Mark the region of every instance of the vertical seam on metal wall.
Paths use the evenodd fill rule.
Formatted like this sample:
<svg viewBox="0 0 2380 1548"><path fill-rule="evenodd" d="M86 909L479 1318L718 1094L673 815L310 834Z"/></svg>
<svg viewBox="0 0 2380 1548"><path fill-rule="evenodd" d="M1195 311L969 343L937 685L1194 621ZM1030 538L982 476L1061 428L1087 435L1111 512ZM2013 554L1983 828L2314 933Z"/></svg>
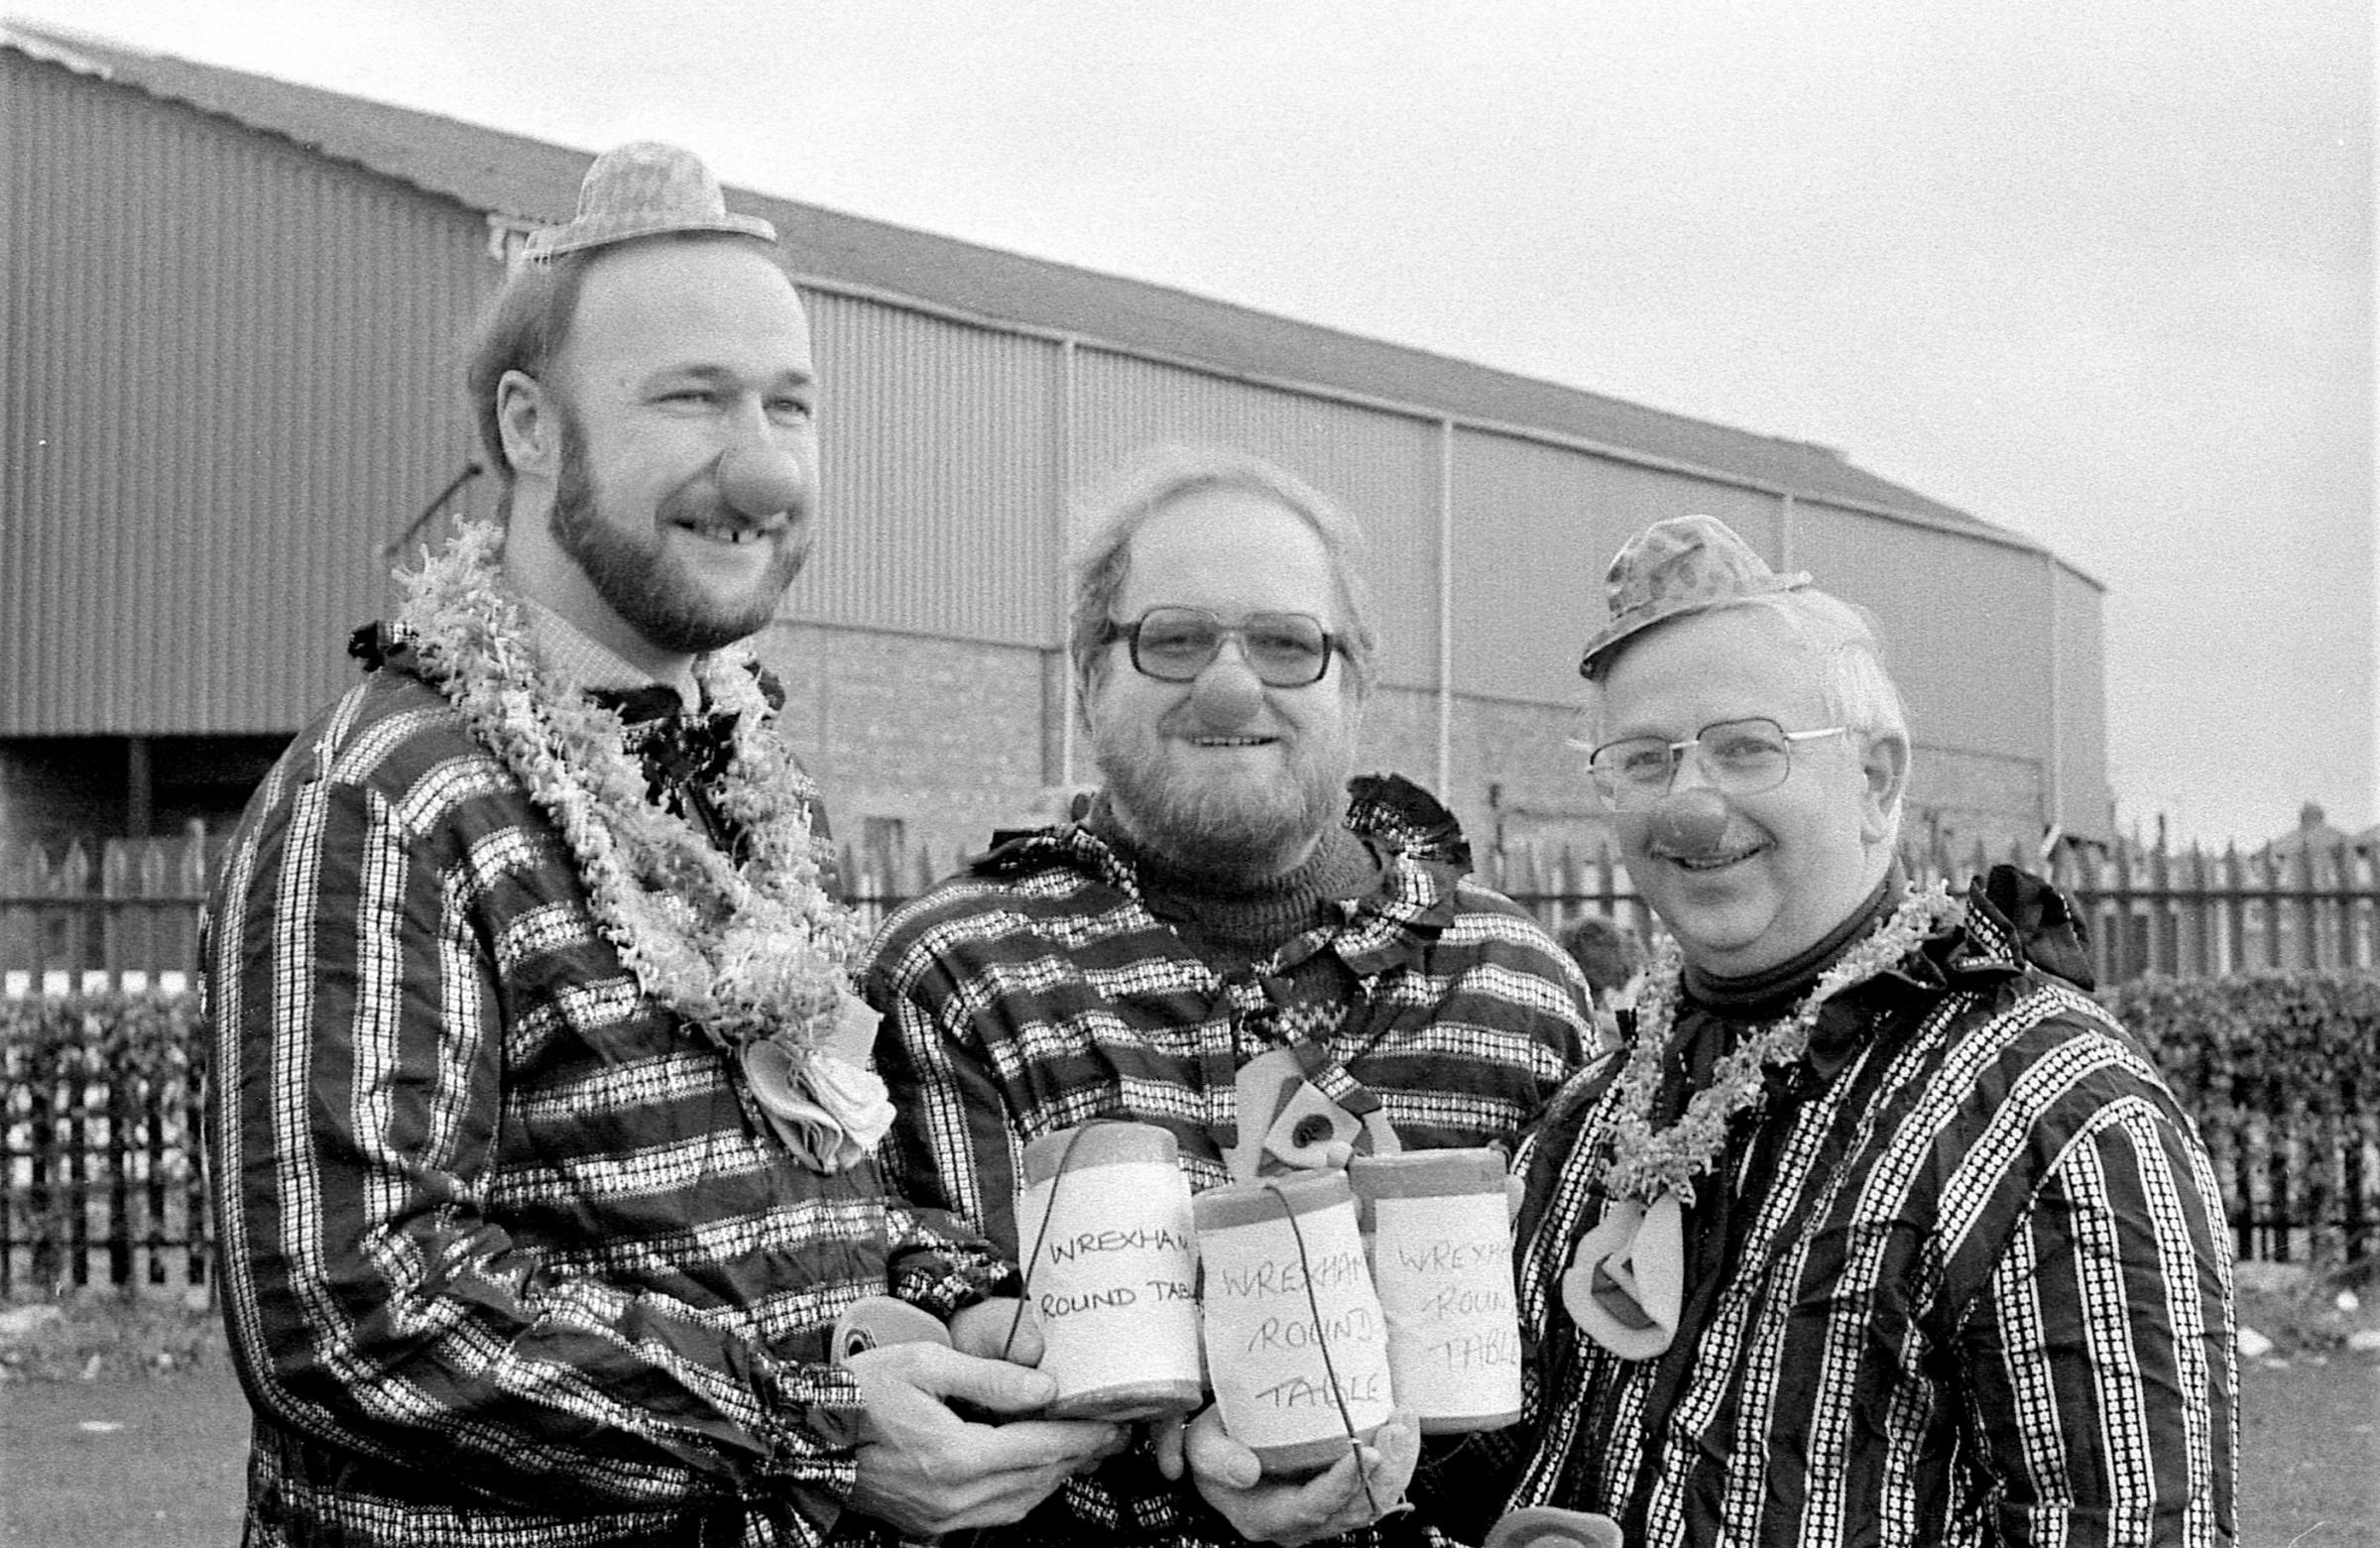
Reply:
<svg viewBox="0 0 2380 1548"><path fill-rule="evenodd" d="M2049 699L2046 794L2049 809L2045 828L2064 826L2063 722L2066 711L2062 690L2061 658L2065 648L2060 616L2058 563L2054 553L2044 552L2045 606L2049 642L2048 660L2048 695Z"/></svg>
<svg viewBox="0 0 2380 1548"><path fill-rule="evenodd" d="M1436 793L1441 801L1452 800L1453 634L1453 466L1455 425L1451 417L1438 420L1439 437L1437 511L1437 681Z"/></svg>
<svg viewBox="0 0 2380 1548"><path fill-rule="evenodd" d="M1075 782L1076 737L1075 677L1071 655L1068 560L1071 549L1069 494L1074 482L1072 463L1076 440L1076 385L1077 352L1074 338L1061 339L1056 388L1060 404L1054 418L1054 452L1051 497L1056 552L1060 561L1055 567L1052 601L1056 616L1055 634L1061 658L1058 676L1062 687L1057 702L1060 783L1069 787Z"/></svg>

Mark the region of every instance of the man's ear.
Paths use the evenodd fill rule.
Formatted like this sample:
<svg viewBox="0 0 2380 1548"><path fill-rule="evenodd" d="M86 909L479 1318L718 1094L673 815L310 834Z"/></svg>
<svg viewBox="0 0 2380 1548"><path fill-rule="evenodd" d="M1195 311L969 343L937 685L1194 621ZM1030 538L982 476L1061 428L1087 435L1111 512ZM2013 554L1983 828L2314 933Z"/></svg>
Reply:
<svg viewBox="0 0 2380 1548"><path fill-rule="evenodd" d="M558 457L560 417L545 388L536 378L517 369L504 372L495 389L497 421L507 462L516 474L530 472L550 474Z"/></svg>
<svg viewBox="0 0 2380 1548"><path fill-rule="evenodd" d="M1078 669L1071 670L1069 675L1072 691L1072 707L1080 729L1089 734L1096 734L1094 705L1112 663L1106 659L1106 652L1098 653Z"/></svg>
<svg viewBox="0 0 2380 1548"><path fill-rule="evenodd" d="M1895 732L1880 732L1866 736L1861 757L1861 769L1865 786L1862 819L1862 836L1870 843L1889 843L1897 833L1909 774L1910 752L1907 737Z"/></svg>
<svg viewBox="0 0 2380 1548"><path fill-rule="evenodd" d="M1370 701L1372 684L1368 678L1349 669L1343 688L1344 698L1344 718L1351 747L1360 739ZM1342 661L1339 665L1344 669L1348 664Z"/></svg>

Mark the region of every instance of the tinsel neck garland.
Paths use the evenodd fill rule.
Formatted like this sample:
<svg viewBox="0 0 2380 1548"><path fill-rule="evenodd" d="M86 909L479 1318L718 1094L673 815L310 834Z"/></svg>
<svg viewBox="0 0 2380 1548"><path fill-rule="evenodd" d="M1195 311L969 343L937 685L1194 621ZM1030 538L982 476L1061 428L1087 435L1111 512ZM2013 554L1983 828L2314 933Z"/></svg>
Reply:
<svg viewBox="0 0 2380 1548"><path fill-rule="evenodd" d="M503 762L556 826L574 858L598 923L644 991L710 1042L741 1057L749 1078L754 1044L774 1044L773 1063L805 1070L830 1051L839 1025L865 1027L848 985L848 964L858 939L853 917L822 889L802 781L773 731L750 652L738 646L698 657L693 668L709 708L733 719L728 767L705 792L744 837L741 860L723 854L695 824L648 799L648 779L617 711L590 702L550 675L496 568L503 535L490 523L463 523L446 548L399 577L407 592L396 632L413 645L421 674L453 704L479 742ZM867 1144L880 1103L863 1090L856 1103L821 1098L843 1128ZM844 1086L865 1070L819 1070L827 1085Z"/></svg>
<svg viewBox="0 0 2380 1548"><path fill-rule="evenodd" d="M1674 940L1663 940L1636 999L1636 1036L1616 1086L1610 1156L1602 1183L1607 1197L1652 1203L1665 1191L1677 1194L1683 1206L1694 1202L1695 1178L1711 1170L1735 1117L1763 1100L1763 1070L1802 1058L1823 1007L1829 1000L1894 966L1944 926L1964 919L1964 904L1939 884L1910 893L1875 930L1842 954L1786 1016L1750 1032L1718 1063L1709 1086L1694 1093L1677 1122L1655 1133L1650 1121L1682 992L1683 958Z"/></svg>

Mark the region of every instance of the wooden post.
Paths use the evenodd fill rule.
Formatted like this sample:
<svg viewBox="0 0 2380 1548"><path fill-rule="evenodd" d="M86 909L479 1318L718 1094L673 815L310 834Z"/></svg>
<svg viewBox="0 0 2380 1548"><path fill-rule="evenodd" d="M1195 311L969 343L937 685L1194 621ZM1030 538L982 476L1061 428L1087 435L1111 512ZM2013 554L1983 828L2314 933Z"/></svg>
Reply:
<svg viewBox="0 0 2380 1548"><path fill-rule="evenodd" d="M2275 967L2279 961L2274 916L2276 905L2270 895L2272 873L2270 854L2268 849L2253 852L2243 858L2241 874L2244 880L2243 892L2260 894L2246 898L2243 908L2244 924L2242 962L2244 968L2255 970Z"/></svg>
<svg viewBox="0 0 2380 1548"><path fill-rule="evenodd" d="M2211 977L2218 971L2211 959L2211 932L2209 925L2205 854L2194 840L2182 866L2186 879L2182 884L2188 894L2177 906L2177 917L2181 933L2179 975L2195 978Z"/></svg>
<svg viewBox="0 0 2380 1548"><path fill-rule="evenodd" d="M30 1097L34 1090L26 1060L27 1040L15 1037L0 1039L0 1124L13 1132L31 1114L31 1104L20 1107L21 1096ZM16 1156L8 1156L6 1174L0 1174L0 1302L13 1296L18 1248L17 1227L19 1196L14 1169ZM0 869L0 887L5 885L5 869ZM30 1013L30 1007L18 1007L18 1011ZM13 959L0 958L0 964Z"/></svg>
<svg viewBox="0 0 2380 1548"><path fill-rule="evenodd" d="M216 1284L211 1257L211 1213L207 1190L207 1158L203 1141L208 1050L200 1049L195 1059L184 1066L182 1083L177 1094L180 1109L180 1139L186 1165L182 1187L186 1247L184 1266L188 1284L208 1284L211 1292Z"/></svg>
<svg viewBox="0 0 2380 1548"><path fill-rule="evenodd" d="M2250 961L2247 948L2246 909L2241 894L2244 888L2243 866L2235 844L2227 842L2218 873L2224 894L2222 909L2224 932L2222 965L2225 973L2246 971Z"/></svg>
<svg viewBox="0 0 2380 1548"><path fill-rule="evenodd" d="M101 1153L106 1200L106 1250L110 1286L130 1294L134 1284L133 1252L134 1237L131 1202L132 1136L134 1126L134 1076L128 1071L102 1066L94 1046L91 1074L104 1084L105 1127Z"/></svg>
<svg viewBox="0 0 2380 1548"><path fill-rule="evenodd" d="M2315 894L2315 871L2317 856L2313 845L2301 845L2293 858L2295 864L2284 861L2285 869L2292 874L2289 885L2296 893L2289 906L2295 924L2294 961L2288 965L2304 969L2316 969L2321 966L2320 922L2318 911L2319 901Z"/></svg>
<svg viewBox="0 0 2380 1548"><path fill-rule="evenodd" d="M2173 922L2174 901L2171 887L2171 873L2165 835L2161 830L2157 845L2144 856L2148 893L2142 918L2144 939L2143 968L2148 973L2173 973L2177 971L2176 954L2177 942Z"/></svg>
<svg viewBox="0 0 2380 1548"><path fill-rule="evenodd" d="M129 841L119 838L98 839L98 892L102 900L97 919L100 954L99 966L104 972L110 989L120 985L125 968L144 964L139 939L140 910L123 900L135 894L134 859Z"/></svg>
<svg viewBox="0 0 2380 1548"><path fill-rule="evenodd" d="M2353 853L2353 890L2357 895L2352 903L2351 948L2347 961L2357 970L2368 971L2380 966L2380 841L2371 846L2357 848Z"/></svg>
<svg viewBox="0 0 2380 1548"><path fill-rule="evenodd" d="M94 1184L86 1097L89 1073L86 1044L78 1037L61 1048L62 1095L66 1104L66 1184L63 1191L67 1209L66 1269L72 1283L79 1288L89 1284L90 1203Z"/></svg>
<svg viewBox="0 0 2380 1548"><path fill-rule="evenodd" d="M214 845L203 822L194 817L185 824L178 849L174 852L171 884L175 892L186 898L203 897L209 891L212 879ZM181 969L190 975L192 984L204 965L200 962L196 908L186 906L177 912L159 963L160 970Z"/></svg>
<svg viewBox="0 0 2380 1548"><path fill-rule="evenodd" d="M26 1061L27 1091L30 1099L27 1129L32 1152L26 1193L32 1286L36 1294L53 1293L63 1274L63 1212L60 1205L65 1180L60 1173L60 1139L64 1131L57 1105L64 1085L57 1047L37 1032L33 1053ZM45 1004L35 1014L56 1014L55 1009Z"/></svg>
<svg viewBox="0 0 2380 1548"><path fill-rule="evenodd" d="M144 1225L142 1246L148 1283L155 1286L167 1283L165 1258L169 1210L167 1134L174 1087L178 1083L169 1071L186 1070L186 1055L168 1063L162 1049L157 1062L142 1083L139 1106L146 1166L143 1183Z"/></svg>
<svg viewBox="0 0 2380 1548"><path fill-rule="evenodd" d="M1584 902L1587 892L1587 865L1585 857L1566 841L1560 853L1559 864L1560 887L1567 897L1552 904L1547 916L1549 928L1558 931L1573 922L1585 911Z"/></svg>
<svg viewBox="0 0 2380 1548"><path fill-rule="evenodd" d="M2141 927L2145 879L2145 852L2131 834L2117 840L2114 852L2114 895L2119 899L2118 918L2114 934L2120 982L2137 978L2144 972L2145 938Z"/></svg>

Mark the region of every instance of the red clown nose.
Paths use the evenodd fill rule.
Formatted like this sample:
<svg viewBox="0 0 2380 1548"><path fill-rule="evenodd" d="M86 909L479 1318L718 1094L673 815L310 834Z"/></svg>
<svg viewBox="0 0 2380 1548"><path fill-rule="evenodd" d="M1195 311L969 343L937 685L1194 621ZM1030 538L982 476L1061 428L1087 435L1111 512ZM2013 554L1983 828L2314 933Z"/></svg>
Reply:
<svg viewBox="0 0 2380 1548"><path fill-rule="evenodd" d="M801 499L806 485L797 459L772 448L748 444L731 449L722 457L716 476L721 497L742 515L758 518L769 517L791 510Z"/></svg>
<svg viewBox="0 0 2380 1548"><path fill-rule="evenodd" d="M1690 858L1711 855L1720 848L1728 821L1728 811L1720 796L1710 789L1700 787L1670 792L1653 811L1653 836L1658 847L1671 854Z"/></svg>

